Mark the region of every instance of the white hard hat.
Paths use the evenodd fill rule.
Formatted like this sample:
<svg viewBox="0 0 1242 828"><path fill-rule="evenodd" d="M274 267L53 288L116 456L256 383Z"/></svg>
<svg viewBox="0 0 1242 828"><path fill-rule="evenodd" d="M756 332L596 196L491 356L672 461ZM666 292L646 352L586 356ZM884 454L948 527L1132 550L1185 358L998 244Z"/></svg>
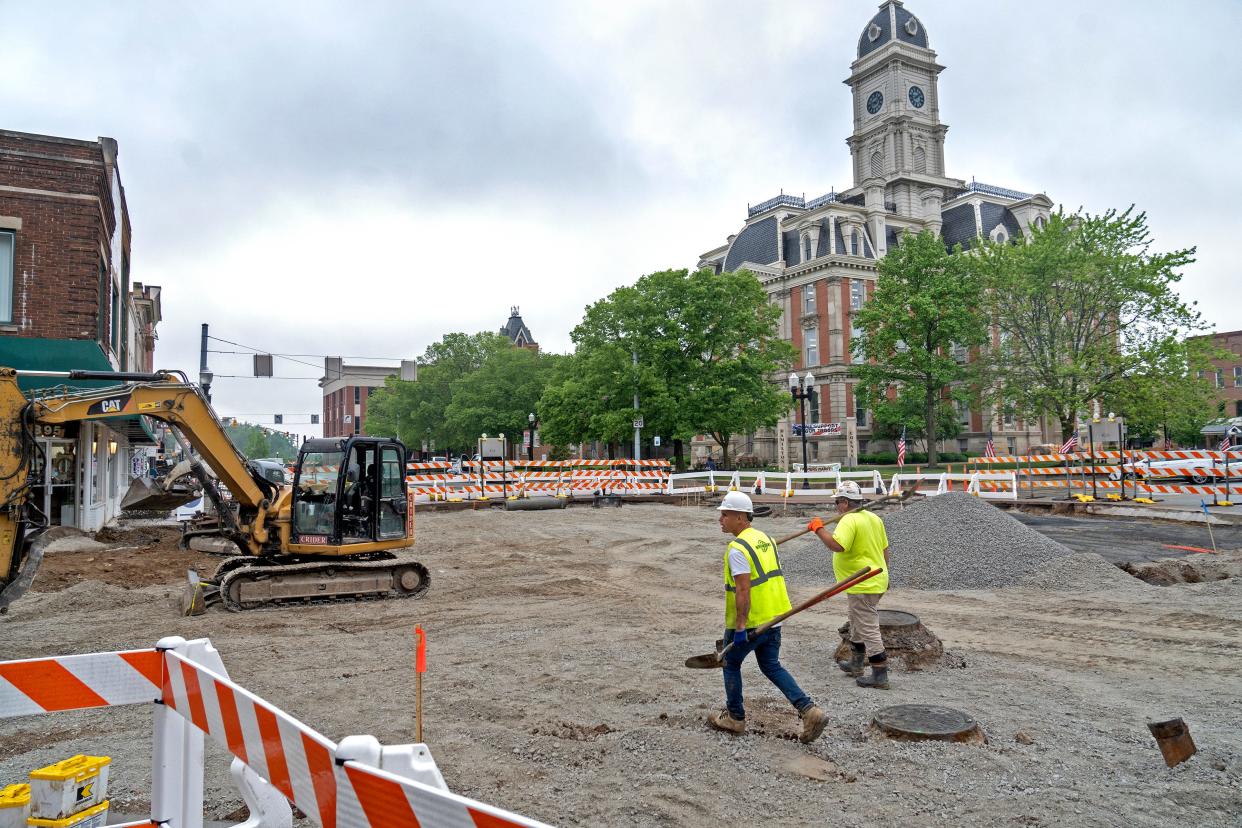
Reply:
<svg viewBox="0 0 1242 828"><path fill-rule="evenodd" d="M749 496L739 491L730 491L725 496L717 511L735 511L748 513L753 513L753 509L752 502Z"/></svg>
<svg viewBox="0 0 1242 828"><path fill-rule="evenodd" d="M860 501L864 499L860 489L857 483L853 481L843 481L837 489L835 496L838 498L843 498Z"/></svg>

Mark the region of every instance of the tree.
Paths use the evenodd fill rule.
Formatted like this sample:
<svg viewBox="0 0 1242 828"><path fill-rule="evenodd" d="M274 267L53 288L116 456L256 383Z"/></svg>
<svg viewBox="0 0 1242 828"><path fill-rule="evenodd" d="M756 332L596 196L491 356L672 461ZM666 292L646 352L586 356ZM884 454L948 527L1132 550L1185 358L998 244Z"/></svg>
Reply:
<svg viewBox="0 0 1242 828"><path fill-rule="evenodd" d="M485 332L475 334L449 333L441 341L430 345L419 359L418 381L403 381L392 376L368 399L367 434L396 435L408 446L417 447L425 440L436 443L442 449L473 446L481 430L471 429L463 419L450 423L445 414L453 400L453 389L459 380L478 371L491 355L514 348L506 336Z"/></svg>
<svg viewBox="0 0 1242 828"><path fill-rule="evenodd" d="M668 270L643 276L631 287L621 288L588 308L584 319L571 334L576 346L572 375L551 386L540 403L541 418L560 436L576 440L599 439L622 442L632 430L631 420L641 415L647 431L673 438L680 467L681 441L697 433L709 433L722 447L726 463L731 436L774 423L788 409L788 399L781 386L773 382L791 363L794 349L776 335L780 309L770 304L761 283L747 271L716 274L711 271ZM636 413L632 405L634 393L640 396L640 408Z"/></svg>
<svg viewBox="0 0 1242 828"><path fill-rule="evenodd" d="M1215 369L1210 359L1220 356L1209 338L1192 338L1182 342L1164 342L1165 347L1149 349L1147 362L1131 371L1126 382L1104 400L1104 408L1124 415L1128 434L1133 438L1169 440L1181 445L1194 445L1200 441L1202 427L1212 420L1224 415L1223 404L1217 402L1215 392Z"/></svg>
<svg viewBox="0 0 1242 828"><path fill-rule="evenodd" d="M987 331L981 308L981 283L969 259L958 249L948 253L941 238L927 230L917 235L903 234L900 245L879 261L875 292L854 317L863 334L852 342L853 352L865 361L852 367L851 374L860 380L855 392L868 407L882 406L890 390L896 388L899 400L919 399L930 465L936 464L936 442L942 435L939 428L946 402L946 388L971 378L971 369L966 358L971 348L984 344Z"/></svg>
<svg viewBox="0 0 1242 828"><path fill-rule="evenodd" d="M523 430L529 426L528 416L535 411L546 384L561 357L511 345L487 355L477 370L459 377L451 386L451 401L444 411L445 426L449 433L471 434L475 437L482 433L506 435L511 443L520 443Z"/></svg>
<svg viewBox="0 0 1242 828"><path fill-rule="evenodd" d="M1130 392L1136 384L1155 383L1184 374L1191 355L1185 350L1185 334L1203 327L1198 313L1175 293L1174 286L1181 278L1179 270L1194 261L1194 248L1154 253L1144 215L1131 209L1078 215L1053 214L1043 227L1032 227L1026 244L983 243L976 260L985 283L989 314L999 333L999 342L989 350L993 392L1028 419L1051 413L1059 419L1062 440L1074 429L1079 412Z"/></svg>
<svg viewBox="0 0 1242 828"><path fill-rule="evenodd" d="M873 422L871 433L874 440L890 440L895 444L904 430L910 443L922 442L926 449L926 429L925 400L923 396L906 386L896 390L892 396L865 402L872 412ZM940 397L936 412L936 434L938 440L952 439L960 433L962 428L957 412L953 406L953 398Z"/></svg>

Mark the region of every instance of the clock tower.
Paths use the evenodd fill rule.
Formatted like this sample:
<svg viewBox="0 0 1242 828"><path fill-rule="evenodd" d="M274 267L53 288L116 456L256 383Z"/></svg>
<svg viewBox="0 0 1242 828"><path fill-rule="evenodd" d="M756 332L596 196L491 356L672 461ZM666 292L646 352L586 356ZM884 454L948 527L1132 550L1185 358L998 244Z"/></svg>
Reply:
<svg viewBox="0 0 1242 828"><path fill-rule="evenodd" d="M939 118L938 75L945 68L938 64L922 22L907 10L901 0L887 0L863 30L849 78L844 81L853 91L853 134L846 140L852 154L854 187L843 196L865 196L864 202L876 223L876 236L883 237L883 213L917 219L939 232L941 207L947 190L962 188L964 182L944 176L944 137L948 127Z"/></svg>

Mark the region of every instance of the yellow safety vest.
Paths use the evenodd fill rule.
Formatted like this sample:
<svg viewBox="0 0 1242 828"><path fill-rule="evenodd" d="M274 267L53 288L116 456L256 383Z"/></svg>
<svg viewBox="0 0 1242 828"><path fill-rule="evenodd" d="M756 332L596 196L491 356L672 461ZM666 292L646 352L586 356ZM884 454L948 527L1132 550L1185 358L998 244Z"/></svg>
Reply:
<svg viewBox="0 0 1242 828"><path fill-rule="evenodd" d="M724 571L726 628L739 629L736 623L735 585L728 561L728 548L736 548L745 553L750 563L750 607L746 622L741 628L754 628L791 609L784 578L781 570L775 542L766 534L752 527L748 527L730 542L724 556Z"/></svg>

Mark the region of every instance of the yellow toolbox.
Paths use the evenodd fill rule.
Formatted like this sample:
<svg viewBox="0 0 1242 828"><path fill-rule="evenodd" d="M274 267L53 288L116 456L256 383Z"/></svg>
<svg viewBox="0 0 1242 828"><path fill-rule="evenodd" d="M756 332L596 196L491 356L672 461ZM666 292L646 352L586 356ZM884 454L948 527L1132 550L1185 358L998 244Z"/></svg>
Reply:
<svg viewBox="0 0 1242 828"><path fill-rule="evenodd" d="M22 783L0 788L0 828L26 828L29 814L30 788L28 784Z"/></svg>
<svg viewBox="0 0 1242 828"><path fill-rule="evenodd" d="M62 819L48 819L33 817L28 818L26 825L41 828L102 828L106 825L109 802L105 801L85 810Z"/></svg>
<svg viewBox="0 0 1242 828"><path fill-rule="evenodd" d="M97 806L106 800L110 757L77 755L60 762L32 771L30 775L31 797L31 817L47 820L60 820Z"/></svg>

